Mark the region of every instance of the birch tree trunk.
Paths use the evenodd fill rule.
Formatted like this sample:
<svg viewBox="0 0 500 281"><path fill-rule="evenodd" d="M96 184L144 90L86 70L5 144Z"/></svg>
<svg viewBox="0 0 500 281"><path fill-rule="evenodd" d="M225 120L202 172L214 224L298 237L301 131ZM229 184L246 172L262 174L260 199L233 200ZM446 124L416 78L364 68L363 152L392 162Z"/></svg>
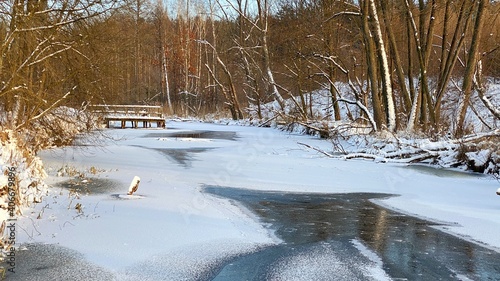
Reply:
<svg viewBox="0 0 500 281"><path fill-rule="evenodd" d="M170 91L169 79L168 70L168 64L165 46L163 45L167 43L163 43L162 48L162 65L164 84L164 89L167 101L167 103L170 113L173 114L174 112L172 105Z"/></svg>
<svg viewBox="0 0 500 281"><path fill-rule="evenodd" d="M409 132L413 132L417 117L417 109L419 106L418 102L419 98L419 92L421 91L417 91L414 85L413 72L413 55L412 57L413 52L411 47L412 45L412 29L411 24L408 19L406 24L407 38L407 43L408 49L407 53L408 67L408 75L410 95L412 99L411 108L407 122L406 131Z"/></svg>
<svg viewBox="0 0 500 281"><path fill-rule="evenodd" d="M375 41L377 48L378 58L380 62L381 71L382 89L382 94L384 98L386 110L387 122L387 128L389 132L394 132L396 128L396 122L395 107L393 99L392 87L391 80L391 76L386 52L380 22L378 16L377 9L374 0L369 0L370 8L370 13L373 19L375 32Z"/></svg>
<svg viewBox="0 0 500 281"><path fill-rule="evenodd" d="M376 49L372 34L370 30L369 17L369 4L368 0L364 0L361 4L362 26L362 31L365 44L365 52L367 59L367 67L368 75L370 82L370 87L372 95L372 99L373 117L376 124L375 130L382 127L384 123L383 118L382 104L380 98L378 83L378 75L376 55Z"/></svg>
<svg viewBox="0 0 500 281"><path fill-rule="evenodd" d="M421 40L422 35L419 36L419 32L412 12L412 8L408 0L403 0L406 7L407 19L407 23L411 32L408 33L413 33L419 65L419 72L420 90L415 93L413 100L412 109L406 130L411 131L413 130L417 119L418 111L420 111L421 120L425 127L428 116L426 113L433 114L432 103L430 96L428 85L428 79L425 58L426 57L424 44ZM427 104L428 110L425 109Z"/></svg>

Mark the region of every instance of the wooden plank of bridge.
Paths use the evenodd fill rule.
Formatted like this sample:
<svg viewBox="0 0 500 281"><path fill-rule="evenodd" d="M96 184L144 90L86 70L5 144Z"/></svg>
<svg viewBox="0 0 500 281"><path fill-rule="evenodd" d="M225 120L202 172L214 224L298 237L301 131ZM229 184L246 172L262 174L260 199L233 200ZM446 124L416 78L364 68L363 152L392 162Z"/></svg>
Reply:
<svg viewBox="0 0 500 281"><path fill-rule="evenodd" d="M156 121L157 127L165 128L165 120L161 106L130 105L90 105L90 110L96 114L100 114L106 123L106 127L109 128L111 122L116 121L120 122L122 128L126 127L127 122L131 122L133 128L139 128L139 122L142 122L143 128L152 127L152 123Z"/></svg>

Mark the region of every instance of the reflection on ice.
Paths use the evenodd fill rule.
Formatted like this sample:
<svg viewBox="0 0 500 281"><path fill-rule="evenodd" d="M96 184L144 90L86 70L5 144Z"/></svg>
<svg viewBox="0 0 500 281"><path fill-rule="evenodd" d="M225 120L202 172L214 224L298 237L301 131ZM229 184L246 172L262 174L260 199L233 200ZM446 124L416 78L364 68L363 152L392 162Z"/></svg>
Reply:
<svg viewBox="0 0 500 281"><path fill-rule="evenodd" d="M266 192L220 187L205 187L206 192L238 201L256 213L264 224L268 226L284 243L240 259L233 263L239 266L227 267L213 280L227 280L248 272L250 268L260 268L261 272L250 276L244 275L246 280L262 280L262 276L272 276L271 280L372 280L376 274L376 281L387 274L390 278L413 280L455 280L460 276L475 280L495 280L495 276L500 276L500 254L433 228L433 223L409 216L402 215L372 203L369 199L382 198L390 195L361 193L341 194L298 194L278 192ZM333 272L349 272L348 279L337 277ZM282 279L272 279L277 276L287 276ZM355 267L365 268L360 270Z"/></svg>

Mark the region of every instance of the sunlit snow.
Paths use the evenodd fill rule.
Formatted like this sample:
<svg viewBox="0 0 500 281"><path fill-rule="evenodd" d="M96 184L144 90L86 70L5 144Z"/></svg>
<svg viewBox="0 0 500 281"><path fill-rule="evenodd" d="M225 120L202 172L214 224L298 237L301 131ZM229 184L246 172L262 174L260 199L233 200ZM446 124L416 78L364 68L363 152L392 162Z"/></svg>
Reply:
<svg viewBox="0 0 500 281"><path fill-rule="evenodd" d="M168 122L166 131L175 132L203 130L212 131L237 132L237 141L222 138L186 142L183 138L145 137L149 134L165 132L159 129L117 129L105 131L113 137L100 146L78 146L44 151L41 156L50 176L48 183L53 185L70 177L57 177L57 171L66 166L73 167L89 176L121 182L109 192L96 194L73 191L60 187L53 187L50 194L28 214L19 219L18 244L35 242L56 244L79 252L89 261L125 280L156 280L164 272L169 272L174 280L190 280L209 275L212 267L239 254L250 252L262 246L279 243L278 239L263 226L252 213L228 200L211 196L200 191L204 185L227 186L251 189L302 192L342 193L351 192L373 192L401 195L376 202L402 212L445 223L443 230L495 249L500 249L500 220L500 197L495 194L499 182L487 176L469 174L465 177L439 176L395 163L383 164L369 161L332 159L297 143L305 143L325 151L333 150L330 142L313 137L284 132L275 129L239 126L227 126L194 122ZM330 250L317 248L282 261L276 265L276 274L291 277L283 280L301 280L299 272L314 272L314 266L326 266L324 256L331 264L337 257ZM356 240L352 242L366 259L366 267L362 273L381 281L387 278L376 258ZM161 153L160 149L178 149L207 146L211 149L186 155L189 166L179 164ZM135 175L141 178L140 187L134 195L127 196L128 186ZM353 270L345 259L330 270ZM77 203L81 204L81 211L74 209ZM101 171L92 176L91 171Z"/></svg>

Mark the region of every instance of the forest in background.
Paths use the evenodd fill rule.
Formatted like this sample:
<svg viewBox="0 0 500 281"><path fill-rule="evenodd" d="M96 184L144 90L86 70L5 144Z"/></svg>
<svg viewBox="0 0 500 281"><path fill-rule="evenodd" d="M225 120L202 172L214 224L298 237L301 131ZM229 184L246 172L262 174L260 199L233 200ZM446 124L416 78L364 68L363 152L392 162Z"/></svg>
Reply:
<svg viewBox="0 0 500 281"><path fill-rule="evenodd" d="M421 132L433 136L451 133L460 136L473 131L466 121L467 110L479 103L495 121L486 126L494 127L499 118L498 104L488 92L488 82L500 78L500 5L499 1L445 0L370 0L356 1L334 0L202 0L154 1L150 0L106 1L91 0L81 1L14 0L0 2L0 34L4 39L0 49L0 104L3 110L1 125L18 130L43 123L43 130L50 130L53 118L43 118L62 105L83 111L88 104L164 104L167 114L182 116L202 116L209 113L226 113L234 119L241 119L249 116L262 118L262 106L272 101L277 103L276 112L284 112L285 100L293 98L294 110L281 115L288 120L314 120L312 91L326 88L330 93L331 120L347 119L369 125L374 130ZM342 116L339 107L344 102L358 107L361 114ZM339 90L339 83L347 85L346 90ZM250 104L254 112L247 112Z"/></svg>

